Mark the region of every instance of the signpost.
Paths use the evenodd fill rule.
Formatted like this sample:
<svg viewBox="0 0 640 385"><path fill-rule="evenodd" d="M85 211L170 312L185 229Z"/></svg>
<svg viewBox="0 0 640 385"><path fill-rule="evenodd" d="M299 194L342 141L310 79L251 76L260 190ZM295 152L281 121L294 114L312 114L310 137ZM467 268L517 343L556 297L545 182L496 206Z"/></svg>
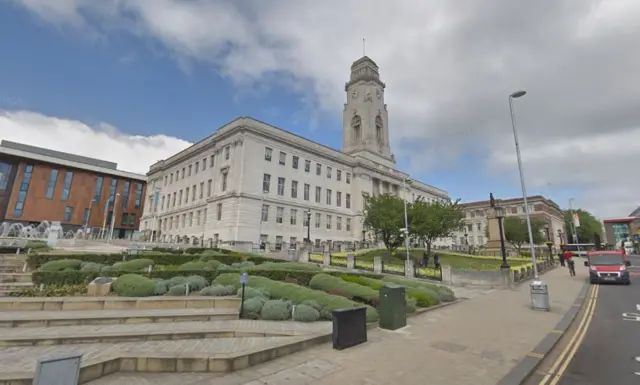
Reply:
<svg viewBox="0 0 640 385"><path fill-rule="evenodd" d="M245 296L245 287L248 282L248 275L246 272L242 272L240 276L241 290L241 305L240 309L239 318L242 319L243 317L243 312Z"/></svg>

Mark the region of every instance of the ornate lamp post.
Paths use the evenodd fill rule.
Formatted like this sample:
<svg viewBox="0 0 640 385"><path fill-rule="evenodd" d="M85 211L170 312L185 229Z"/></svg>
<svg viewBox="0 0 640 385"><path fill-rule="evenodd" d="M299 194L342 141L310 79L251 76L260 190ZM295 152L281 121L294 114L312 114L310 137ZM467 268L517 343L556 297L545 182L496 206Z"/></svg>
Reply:
<svg viewBox="0 0 640 385"><path fill-rule="evenodd" d="M546 246L547 244L549 254L548 259L552 259L552 247L553 243L551 239L550 232L550 228L549 224L545 224L544 228L546 233L547 239Z"/></svg>
<svg viewBox="0 0 640 385"><path fill-rule="evenodd" d="M312 243L310 237L310 231L311 225L310 221L311 215L311 211L309 208L305 213L307 217L307 241L309 244L310 246Z"/></svg>
<svg viewBox="0 0 640 385"><path fill-rule="evenodd" d="M468 234L466 228L465 231L464 235L465 239L465 243L467 250L467 251L470 255L470 249L468 241Z"/></svg>
<svg viewBox="0 0 640 385"><path fill-rule="evenodd" d="M507 261L507 257L505 245L505 240L503 227L504 209L499 206L494 207L496 216L498 220L499 234L500 240L501 254L502 260L501 269L509 269L510 267Z"/></svg>

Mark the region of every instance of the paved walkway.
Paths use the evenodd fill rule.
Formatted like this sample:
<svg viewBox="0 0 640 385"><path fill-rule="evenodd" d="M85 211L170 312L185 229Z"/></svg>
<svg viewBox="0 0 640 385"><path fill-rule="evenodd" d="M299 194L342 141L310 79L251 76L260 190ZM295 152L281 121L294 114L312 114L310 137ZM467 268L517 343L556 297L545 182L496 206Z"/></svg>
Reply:
<svg viewBox="0 0 640 385"><path fill-rule="evenodd" d="M176 374L161 381L166 385L331 385L339 384L362 385L424 385L494 385L558 323L577 297L586 280L586 271L580 268L578 277L570 278L566 269L556 269L542 276L549 288L552 307L550 313L529 310L529 285L525 284L513 290L478 293L473 298L452 306L411 318L407 327L395 332L376 330L369 332L369 342L343 351L334 351L329 344L314 348L238 372L221 376L183 375ZM94 385L108 385L121 383L122 377L114 375L102 379ZM126 378L142 382L152 380L148 375L129 373Z"/></svg>

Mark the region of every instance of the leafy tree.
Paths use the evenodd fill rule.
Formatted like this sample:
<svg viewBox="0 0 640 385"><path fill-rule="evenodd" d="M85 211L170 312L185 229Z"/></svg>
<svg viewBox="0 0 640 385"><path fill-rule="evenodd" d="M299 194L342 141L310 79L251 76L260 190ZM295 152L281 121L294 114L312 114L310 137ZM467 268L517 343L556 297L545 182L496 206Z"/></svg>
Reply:
<svg viewBox="0 0 640 385"><path fill-rule="evenodd" d="M368 200L367 207L364 214L364 226L368 228L383 242L390 253L395 250L403 244L405 237L404 233L401 229L405 228L404 217L404 204L403 199L387 194L376 197L373 197Z"/></svg>
<svg viewBox="0 0 640 385"><path fill-rule="evenodd" d="M594 234L598 234L603 241L602 232L602 225L592 214L585 210L581 209L574 209L572 212L578 214L579 218L580 226L576 228L578 239L578 243L595 243L595 238ZM568 209L564 211L565 228L567 233L565 239L566 243L574 243L573 239L572 226L573 226L571 213Z"/></svg>
<svg viewBox="0 0 640 385"><path fill-rule="evenodd" d="M431 247L434 241L439 238L450 237L454 231L461 229L464 225L464 213L462 209L458 204L459 200L453 202L449 201L443 202L438 201L428 202L420 199L410 204L408 212L410 226L409 226L412 236L424 242L426 246L428 256L431 252Z"/></svg>
<svg viewBox="0 0 640 385"><path fill-rule="evenodd" d="M526 218L515 216L508 216L503 219L504 235L505 240L511 244L517 251L520 256L521 250L524 244L529 242L529 238ZM541 244L545 239L543 238L541 230L543 229L544 223L535 218L531 218L531 222L533 241L535 245Z"/></svg>

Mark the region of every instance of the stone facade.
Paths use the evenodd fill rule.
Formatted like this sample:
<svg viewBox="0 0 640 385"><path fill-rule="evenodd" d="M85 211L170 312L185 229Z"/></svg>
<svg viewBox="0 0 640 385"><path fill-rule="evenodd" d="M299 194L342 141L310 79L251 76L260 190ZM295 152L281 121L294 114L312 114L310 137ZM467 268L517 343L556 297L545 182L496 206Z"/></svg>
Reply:
<svg viewBox="0 0 640 385"><path fill-rule="evenodd" d="M407 184L406 197L410 202L418 198L448 200L448 192L412 179L409 175L395 168L395 159L390 150L387 112L383 97L384 85L379 79L377 66L370 58L364 57L353 64L350 82L345 86L347 101L344 112L343 143L344 151L338 151L268 124L247 117L239 118L218 129L215 133L176 155L152 165L148 174L149 180L148 197L140 229L152 232L157 240L197 243L218 242L251 245L263 241L273 249L301 243L309 234L313 243L349 245L364 240L370 243L374 239L362 229L362 212L367 198L387 193L403 196L403 184ZM306 223L307 212L312 213L310 230ZM448 240L441 240L439 246L448 246Z"/></svg>

